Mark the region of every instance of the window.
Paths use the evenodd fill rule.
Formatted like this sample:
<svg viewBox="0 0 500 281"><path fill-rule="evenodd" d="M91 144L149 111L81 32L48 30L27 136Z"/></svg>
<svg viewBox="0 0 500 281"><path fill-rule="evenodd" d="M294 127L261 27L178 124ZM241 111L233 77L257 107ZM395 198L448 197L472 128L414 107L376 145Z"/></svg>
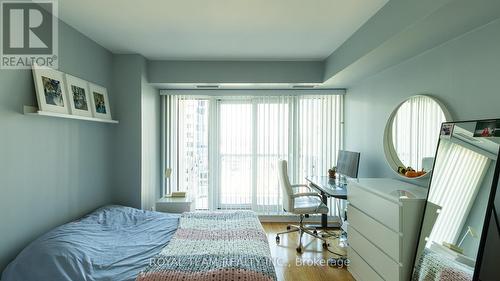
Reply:
<svg viewBox="0 0 500 281"><path fill-rule="evenodd" d="M337 151L342 147L342 109L343 95L303 96L280 96L212 97L178 96L163 96L165 107L165 150L166 154L165 167L173 171L171 176L166 182L166 189L184 190L196 196L196 209L251 209L261 213L274 214L282 212L281 196L276 167L278 159L288 159L292 181L303 182L306 175L324 175L329 168L335 165Z"/></svg>
<svg viewBox="0 0 500 281"><path fill-rule="evenodd" d="M178 190L183 191L189 191L197 195L197 208L208 208L208 181L207 179L209 166L208 143L208 116L207 111L202 109L208 108L209 100L193 99L180 99L178 102L178 142L177 140L179 154L178 165Z"/></svg>

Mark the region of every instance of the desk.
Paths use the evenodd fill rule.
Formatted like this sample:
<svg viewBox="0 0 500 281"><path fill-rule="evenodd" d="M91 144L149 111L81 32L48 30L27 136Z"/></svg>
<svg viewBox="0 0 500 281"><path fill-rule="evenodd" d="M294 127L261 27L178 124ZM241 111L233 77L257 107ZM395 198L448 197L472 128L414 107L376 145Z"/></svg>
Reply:
<svg viewBox="0 0 500 281"><path fill-rule="evenodd" d="M309 176L305 178L309 182L311 187L315 189L320 193L322 198L322 202L328 205L327 198L332 197L337 199L347 200L347 190L346 185L340 186L336 184L334 179L331 179L327 176ZM342 224L342 220L339 218L337 222L328 224L328 214L322 214L321 221L321 225L316 227L324 229L331 228L340 228ZM338 205L336 201L339 212L340 211Z"/></svg>

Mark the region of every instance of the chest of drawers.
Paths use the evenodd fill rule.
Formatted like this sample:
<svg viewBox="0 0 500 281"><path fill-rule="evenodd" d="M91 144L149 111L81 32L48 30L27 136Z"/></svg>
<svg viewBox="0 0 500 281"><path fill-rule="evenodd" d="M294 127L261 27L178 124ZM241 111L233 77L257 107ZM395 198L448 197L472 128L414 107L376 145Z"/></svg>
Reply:
<svg viewBox="0 0 500 281"><path fill-rule="evenodd" d="M347 213L349 225L348 229L349 245L348 256L351 261L349 269L355 279L360 281L383 280L390 281L409 280L413 266L413 260L425 202L427 189L425 188L394 179L376 178L378 179L360 179L349 181L347 191L348 209Z"/></svg>

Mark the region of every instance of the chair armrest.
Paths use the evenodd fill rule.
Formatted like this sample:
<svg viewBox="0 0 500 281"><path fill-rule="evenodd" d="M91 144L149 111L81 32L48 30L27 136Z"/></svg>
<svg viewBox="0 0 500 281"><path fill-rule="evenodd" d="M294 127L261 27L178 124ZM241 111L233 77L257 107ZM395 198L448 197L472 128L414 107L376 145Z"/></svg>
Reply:
<svg viewBox="0 0 500 281"><path fill-rule="evenodd" d="M312 192L307 192L303 193L296 193L292 195L293 198L309 196L315 196L321 198L322 198L318 193Z"/></svg>
<svg viewBox="0 0 500 281"><path fill-rule="evenodd" d="M306 184L293 184L290 186L295 187L305 187L309 188L310 187Z"/></svg>
<svg viewBox="0 0 500 281"><path fill-rule="evenodd" d="M294 189L296 189L300 190L301 188L305 188L310 191L312 190L311 187L305 184L294 184L290 186Z"/></svg>

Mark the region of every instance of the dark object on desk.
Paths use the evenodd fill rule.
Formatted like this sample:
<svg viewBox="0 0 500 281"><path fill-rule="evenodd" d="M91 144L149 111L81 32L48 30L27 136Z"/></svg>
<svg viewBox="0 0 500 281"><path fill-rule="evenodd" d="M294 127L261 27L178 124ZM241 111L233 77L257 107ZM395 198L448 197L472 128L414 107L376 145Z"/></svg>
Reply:
<svg viewBox="0 0 500 281"><path fill-rule="evenodd" d="M335 179L336 177L336 167L333 167L328 170L328 175L330 179Z"/></svg>
<svg viewBox="0 0 500 281"><path fill-rule="evenodd" d="M341 150L338 155L336 172L347 177L353 178L357 178L358 176L359 165L360 153L358 152L354 152Z"/></svg>

